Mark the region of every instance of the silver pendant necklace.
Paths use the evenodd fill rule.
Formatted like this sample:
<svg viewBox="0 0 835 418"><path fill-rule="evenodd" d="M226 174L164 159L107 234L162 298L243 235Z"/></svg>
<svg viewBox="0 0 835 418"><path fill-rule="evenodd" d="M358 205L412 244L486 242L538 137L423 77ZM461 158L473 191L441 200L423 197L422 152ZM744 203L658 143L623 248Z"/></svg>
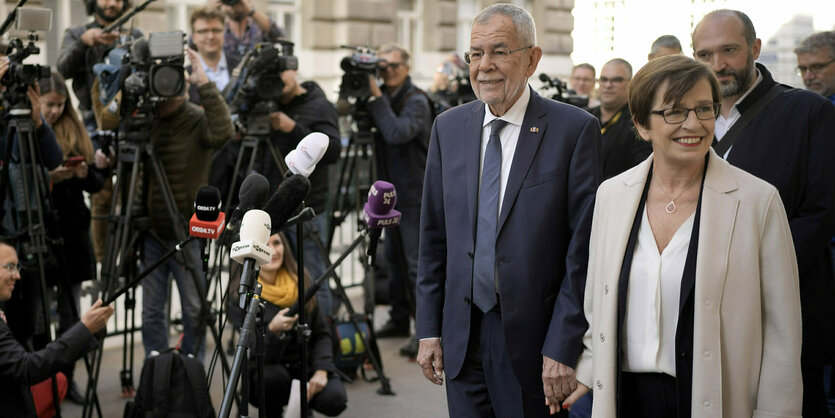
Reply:
<svg viewBox="0 0 835 418"><path fill-rule="evenodd" d="M677 207L674 201L677 199L695 183L700 178L696 178L686 187L674 197L670 201L665 207L666 213L671 214L676 213ZM659 184L659 187L663 189L658 182L656 181L657 184Z"/></svg>

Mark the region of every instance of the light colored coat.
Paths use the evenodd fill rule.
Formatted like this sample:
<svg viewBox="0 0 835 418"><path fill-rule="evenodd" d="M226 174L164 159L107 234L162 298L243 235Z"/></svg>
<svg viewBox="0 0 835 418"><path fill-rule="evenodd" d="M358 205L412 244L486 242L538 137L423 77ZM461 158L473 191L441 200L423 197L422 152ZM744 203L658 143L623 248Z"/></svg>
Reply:
<svg viewBox="0 0 835 418"><path fill-rule="evenodd" d="M693 379L691 412L693 417L788 417L801 415L802 385L800 364L801 342L801 317L797 263L787 218L777 190L767 183L731 165L711 151L704 186L694 293ZM589 266L584 308L590 327L584 337L584 349L576 369L577 380L594 390L593 417L616 417L617 373L618 280L629 235L652 160L651 156L641 164L603 183L598 190L591 235Z"/></svg>

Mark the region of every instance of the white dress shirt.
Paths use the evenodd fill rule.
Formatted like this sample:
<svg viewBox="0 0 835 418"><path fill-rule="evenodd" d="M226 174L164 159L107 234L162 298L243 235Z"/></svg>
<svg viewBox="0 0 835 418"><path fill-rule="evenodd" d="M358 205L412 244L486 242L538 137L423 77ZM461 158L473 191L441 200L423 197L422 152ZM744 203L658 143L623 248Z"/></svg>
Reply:
<svg viewBox="0 0 835 418"><path fill-rule="evenodd" d="M675 338L678 321L681 282L694 221L695 212L680 226L667 246L660 255L645 209L644 209L630 271L626 303L623 338L623 371L645 373L663 373L676 377L675 358Z"/></svg>
<svg viewBox="0 0 835 418"><path fill-rule="evenodd" d="M222 92L228 83L230 79L226 58L224 53L222 52L217 65L217 69L211 69L205 61L202 56L198 55L201 64L209 80L215 83L218 90Z"/></svg>
<svg viewBox="0 0 835 418"><path fill-rule="evenodd" d="M735 103L729 112L727 118L720 113L717 118L715 124L715 137L718 143L727 132L741 116L741 114L737 107L753 90L761 82L763 78L758 69L755 69L757 76L757 78L753 84ZM729 148L721 157L726 160L731 149Z"/></svg>
<svg viewBox="0 0 835 418"><path fill-rule="evenodd" d="M507 112L500 117L493 115L488 105L485 103L485 114L482 127L480 165L479 172L479 186L481 183L481 176L483 169L485 154L490 135L491 128L489 123L496 119L500 119L509 122L501 131L499 136L502 148L502 157L500 183L499 208L496 214L501 213L501 207L516 147L524 118L530 98L530 90L527 84L521 96Z"/></svg>

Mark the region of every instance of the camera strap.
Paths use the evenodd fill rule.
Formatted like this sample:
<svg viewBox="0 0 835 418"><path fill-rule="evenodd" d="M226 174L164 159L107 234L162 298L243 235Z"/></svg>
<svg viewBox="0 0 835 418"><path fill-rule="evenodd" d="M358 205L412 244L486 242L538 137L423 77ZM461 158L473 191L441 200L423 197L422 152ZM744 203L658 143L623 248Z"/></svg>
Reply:
<svg viewBox="0 0 835 418"><path fill-rule="evenodd" d="M783 92L793 89L776 83L748 109L741 116L731 127L718 142L714 137L713 147L715 151L723 159L733 145L735 141L749 123L770 103Z"/></svg>

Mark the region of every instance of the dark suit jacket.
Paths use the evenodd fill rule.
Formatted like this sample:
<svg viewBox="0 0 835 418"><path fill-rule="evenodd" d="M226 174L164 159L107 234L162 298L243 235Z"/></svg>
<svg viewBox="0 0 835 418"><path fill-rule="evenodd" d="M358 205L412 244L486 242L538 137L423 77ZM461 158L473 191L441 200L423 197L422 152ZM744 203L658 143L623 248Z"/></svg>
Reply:
<svg viewBox="0 0 835 418"><path fill-rule="evenodd" d="M606 130L602 137L604 159L603 160L603 180L613 177L635 166L646 159L652 152L651 144L647 141L639 140L633 130L633 124L628 105L623 106L619 119ZM603 125L601 108L598 106L590 109L590 113L599 119L601 126Z"/></svg>
<svg viewBox="0 0 835 418"><path fill-rule="evenodd" d="M729 152L727 160L732 164L774 185L779 191L788 217L796 252L799 271L803 328L803 344L802 363L804 367L826 365L833 359L833 322L835 318L835 293L829 241L833 234L833 200L835 196L835 107L824 97L806 90L789 90L777 97L755 117L739 136ZM764 66L756 64L764 79L737 108L742 114L776 82Z"/></svg>
<svg viewBox="0 0 835 418"><path fill-rule="evenodd" d="M85 326L79 322L43 349L36 352L31 352L26 349L14 338L5 322L0 319L0 406L0 417L37 417L29 387L50 377L59 371L72 366L77 359L97 346L97 341Z"/></svg>
<svg viewBox="0 0 835 418"><path fill-rule="evenodd" d="M588 242L595 191L599 183L602 152L599 123L584 110L543 98L531 90L531 98L523 122L499 217L496 253L500 307L507 348L515 374L526 393L542 397L542 354L573 366L578 358L586 328L582 304L588 256ZM417 298L417 338L442 337L446 377L455 378L461 370L469 337L481 135L485 110L483 101L475 101L449 110L438 116L434 125L429 149L421 214L421 230Z"/></svg>

